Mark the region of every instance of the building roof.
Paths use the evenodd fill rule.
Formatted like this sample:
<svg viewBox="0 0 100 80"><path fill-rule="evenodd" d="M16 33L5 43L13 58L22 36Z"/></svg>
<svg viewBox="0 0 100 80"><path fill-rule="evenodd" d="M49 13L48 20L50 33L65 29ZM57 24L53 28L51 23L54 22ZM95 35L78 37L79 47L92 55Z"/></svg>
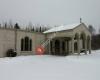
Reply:
<svg viewBox="0 0 100 80"><path fill-rule="evenodd" d="M73 29L81 24L82 23L79 23L75 24L67 25L63 26L65 25L62 26L54 27L48 30L43 32L44 33L48 33L61 31Z"/></svg>

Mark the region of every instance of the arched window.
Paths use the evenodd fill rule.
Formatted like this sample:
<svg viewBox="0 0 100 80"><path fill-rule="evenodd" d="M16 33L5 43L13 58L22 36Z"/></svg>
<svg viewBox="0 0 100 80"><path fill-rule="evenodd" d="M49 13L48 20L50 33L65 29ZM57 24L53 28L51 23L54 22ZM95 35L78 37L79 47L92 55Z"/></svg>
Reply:
<svg viewBox="0 0 100 80"><path fill-rule="evenodd" d="M73 39L77 40L79 38L79 34L77 32L75 35L75 38Z"/></svg>
<svg viewBox="0 0 100 80"><path fill-rule="evenodd" d="M33 40L29 39L29 37L25 37L24 39L21 39L21 51L32 51L32 41Z"/></svg>
<svg viewBox="0 0 100 80"><path fill-rule="evenodd" d="M32 51L32 40L30 38L30 51Z"/></svg>
<svg viewBox="0 0 100 80"><path fill-rule="evenodd" d="M29 38L27 37L25 37L25 51L29 51L28 47L29 49Z"/></svg>
<svg viewBox="0 0 100 80"><path fill-rule="evenodd" d="M21 51L24 51L24 45L23 47L24 43L24 39L21 39Z"/></svg>

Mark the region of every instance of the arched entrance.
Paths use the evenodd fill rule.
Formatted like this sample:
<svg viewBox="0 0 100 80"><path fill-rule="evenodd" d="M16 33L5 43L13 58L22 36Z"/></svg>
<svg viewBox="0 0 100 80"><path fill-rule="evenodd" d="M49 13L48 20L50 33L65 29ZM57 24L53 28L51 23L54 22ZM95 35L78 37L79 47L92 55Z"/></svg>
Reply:
<svg viewBox="0 0 100 80"><path fill-rule="evenodd" d="M55 55L60 55L60 41L59 40L55 40Z"/></svg>
<svg viewBox="0 0 100 80"><path fill-rule="evenodd" d="M76 41L74 44L74 52L77 52L78 50L78 45Z"/></svg>
<svg viewBox="0 0 100 80"><path fill-rule="evenodd" d="M65 47L66 49L66 45L65 41L62 41L62 53L60 54L65 55L66 55L66 50Z"/></svg>

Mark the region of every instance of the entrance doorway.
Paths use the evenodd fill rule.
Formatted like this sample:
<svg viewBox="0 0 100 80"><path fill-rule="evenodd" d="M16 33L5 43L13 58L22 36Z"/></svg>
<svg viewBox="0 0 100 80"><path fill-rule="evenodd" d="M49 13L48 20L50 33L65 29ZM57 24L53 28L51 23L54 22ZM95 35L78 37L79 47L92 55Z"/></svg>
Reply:
<svg viewBox="0 0 100 80"><path fill-rule="evenodd" d="M60 41L59 40L55 40L55 55L60 55Z"/></svg>

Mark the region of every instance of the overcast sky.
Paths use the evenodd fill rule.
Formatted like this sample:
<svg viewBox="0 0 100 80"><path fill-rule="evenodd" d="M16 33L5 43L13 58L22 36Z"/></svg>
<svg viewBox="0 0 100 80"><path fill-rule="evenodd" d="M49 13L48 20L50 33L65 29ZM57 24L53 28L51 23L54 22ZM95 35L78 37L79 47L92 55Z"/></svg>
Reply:
<svg viewBox="0 0 100 80"><path fill-rule="evenodd" d="M87 24L92 24L95 28L100 27L100 0L0 0L0 21L1 23L7 21L12 20L13 22L17 22L21 24L21 25L25 24L29 24L27 23L32 22L34 24L42 24L57 25L68 24L79 23L80 16L83 19L81 20Z"/></svg>

